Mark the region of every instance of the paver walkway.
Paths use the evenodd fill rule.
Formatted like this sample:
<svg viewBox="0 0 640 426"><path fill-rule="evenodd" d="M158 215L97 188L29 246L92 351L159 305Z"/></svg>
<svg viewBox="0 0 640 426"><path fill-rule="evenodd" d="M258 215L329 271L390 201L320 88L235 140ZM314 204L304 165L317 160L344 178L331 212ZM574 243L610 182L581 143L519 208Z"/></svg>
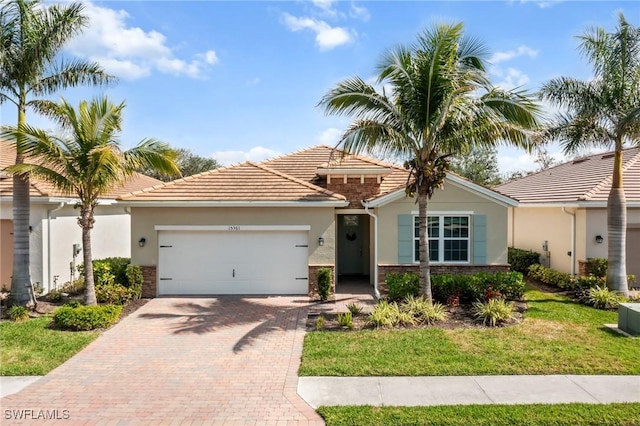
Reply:
<svg viewBox="0 0 640 426"><path fill-rule="evenodd" d="M298 368L301 357L308 297L263 297L171 298L154 299L126 318L74 357L34 384L1 400L3 424L15 424L18 412L6 410L34 410L21 413L31 419L44 410L59 417L68 416L67 424L225 424L322 425L322 418L296 394Z"/></svg>

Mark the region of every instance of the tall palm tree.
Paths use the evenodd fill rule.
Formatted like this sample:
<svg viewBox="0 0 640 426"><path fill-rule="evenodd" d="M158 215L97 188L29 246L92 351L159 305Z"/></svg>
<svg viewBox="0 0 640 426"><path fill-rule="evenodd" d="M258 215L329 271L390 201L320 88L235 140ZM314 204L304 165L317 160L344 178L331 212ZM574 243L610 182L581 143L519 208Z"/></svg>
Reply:
<svg viewBox="0 0 640 426"><path fill-rule="evenodd" d="M564 108L567 112L559 114L545 133L546 139L560 139L566 153L575 152L585 147L602 146L614 149L614 165L611 188L607 204L608 242L608 261L607 284L610 289L628 296L628 286L626 274L626 225L627 221L626 202L623 185L623 147L625 143L640 145L640 29L628 23L621 12L615 32L608 33L601 27L589 29L579 38L581 51L593 68L593 78L585 82L568 77L561 77L547 82L540 91L542 98Z"/></svg>
<svg viewBox="0 0 640 426"><path fill-rule="evenodd" d="M530 147L532 131L538 127L538 107L529 95L522 91L506 91L492 86L487 78L484 57L488 52L480 41L463 36L463 23L438 25L418 35L417 42L408 47L399 46L385 54L378 66L377 83L384 88L380 91L357 76L347 79L325 94L319 104L329 114L353 116L354 120L341 137L339 144L348 152L366 152L403 159L410 174L406 189L408 195L417 197L419 218L420 293L432 301L428 249L427 224L427 204L435 190L443 185L451 155L468 152L472 147L483 146L492 147L503 141L522 147Z"/></svg>
<svg viewBox="0 0 640 426"><path fill-rule="evenodd" d="M78 222L82 230L83 255L86 287L84 297L85 304L96 304L92 262L91 233L94 223L94 211L99 202L99 198L123 183L142 167L174 175L180 174L174 161L175 153L165 144L153 139L146 139L130 150L122 151L116 134L121 130L123 103L116 106L105 97L90 101L81 101L77 110L64 99L58 103L47 103L46 114L60 125L63 136L53 135L27 125L6 128L2 135L15 143L20 143L22 152L28 157L30 165L22 162L6 169L18 176L31 175L49 182L65 193L78 198L79 217Z"/></svg>
<svg viewBox="0 0 640 426"><path fill-rule="evenodd" d="M38 98L51 94L61 89L82 84L102 84L114 80L96 64L79 60L69 61L59 61L58 56L64 45L87 25L88 18L82 14L83 7L80 3L42 6L41 0L3 0L0 10L0 103L9 102L14 104L18 111L18 126L25 124L27 107L38 109L39 103ZM11 287L11 303L25 305L30 299L28 288L31 282L29 270L29 175L22 175L13 177L14 260ZM24 155L19 144L15 164L21 164L24 160Z"/></svg>

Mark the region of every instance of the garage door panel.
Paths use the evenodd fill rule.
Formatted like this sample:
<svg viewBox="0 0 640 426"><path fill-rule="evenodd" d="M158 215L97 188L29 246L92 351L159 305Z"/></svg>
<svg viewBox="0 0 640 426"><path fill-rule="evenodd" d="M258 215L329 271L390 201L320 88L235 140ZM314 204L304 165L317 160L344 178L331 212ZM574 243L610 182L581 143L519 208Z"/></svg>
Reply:
<svg viewBox="0 0 640 426"><path fill-rule="evenodd" d="M159 236L159 294L164 295L249 294L306 294L308 287L308 260L307 233L298 231L286 232L253 231L249 232L181 231L160 231Z"/></svg>

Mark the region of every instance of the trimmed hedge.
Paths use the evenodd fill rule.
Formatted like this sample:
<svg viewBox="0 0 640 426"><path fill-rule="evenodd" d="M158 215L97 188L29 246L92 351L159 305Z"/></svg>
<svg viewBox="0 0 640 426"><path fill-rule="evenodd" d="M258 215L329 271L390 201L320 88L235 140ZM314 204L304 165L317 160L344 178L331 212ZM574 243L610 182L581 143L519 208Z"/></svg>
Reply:
<svg viewBox="0 0 640 426"><path fill-rule="evenodd" d="M332 281L332 272L331 268L319 268L317 278L317 283L318 293L322 301L328 300L330 294Z"/></svg>
<svg viewBox="0 0 640 426"><path fill-rule="evenodd" d="M510 300L521 300L524 294L524 283L522 273L515 272L499 272L494 274L482 273L471 275L432 275L431 280L433 297L435 301L446 304L471 303L480 300L488 300L494 298L504 298ZM419 275L414 273L405 274L387 274L387 284L389 288L388 299L396 300L419 293Z"/></svg>
<svg viewBox="0 0 640 426"><path fill-rule="evenodd" d="M59 308L54 312L53 321L58 328L77 331L84 331L110 327L117 321L122 310L122 306L112 305L82 306L65 305Z"/></svg>
<svg viewBox="0 0 640 426"><path fill-rule="evenodd" d="M571 275L572 274L560 272L542 265L530 265L528 276L545 284L557 287L561 289L572 289L575 285L574 281Z"/></svg>
<svg viewBox="0 0 640 426"><path fill-rule="evenodd" d="M120 284L113 283L115 284L101 285L96 285L95 288L96 298L99 303L108 304L124 305L131 300L138 299L141 293L141 286L137 288L132 287L128 288Z"/></svg>
<svg viewBox="0 0 640 426"><path fill-rule="evenodd" d="M531 250L525 250L512 247L508 247L508 262L511 266L511 270L517 271L524 274L527 274L531 265L538 264L540 263L540 253L535 252Z"/></svg>

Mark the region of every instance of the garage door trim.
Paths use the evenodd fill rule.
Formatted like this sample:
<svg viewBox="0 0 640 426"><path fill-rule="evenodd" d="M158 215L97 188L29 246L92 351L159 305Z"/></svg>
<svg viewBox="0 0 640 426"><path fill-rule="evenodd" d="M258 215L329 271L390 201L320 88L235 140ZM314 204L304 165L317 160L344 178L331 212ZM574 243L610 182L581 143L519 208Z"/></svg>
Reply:
<svg viewBox="0 0 640 426"><path fill-rule="evenodd" d="M153 228L157 231L311 231L311 225L157 225Z"/></svg>

